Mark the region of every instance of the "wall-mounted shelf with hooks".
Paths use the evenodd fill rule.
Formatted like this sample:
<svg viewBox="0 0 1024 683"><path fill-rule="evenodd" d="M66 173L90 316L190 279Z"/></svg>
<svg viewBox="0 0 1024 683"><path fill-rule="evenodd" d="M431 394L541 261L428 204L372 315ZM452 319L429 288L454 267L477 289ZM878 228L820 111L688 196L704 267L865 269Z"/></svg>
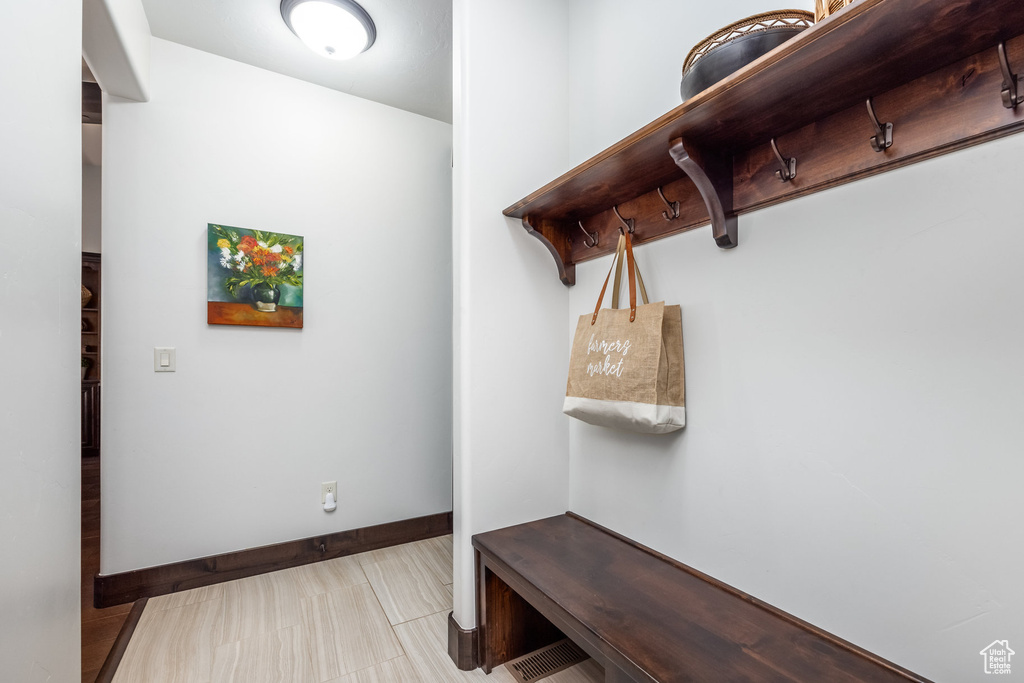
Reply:
<svg viewBox="0 0 1024 683"><path fill-rule="evenodd" d="M738 243L737 215L1010 134L1024 129L1024 79L1013 72L1024 69L1024 3L1020 0L858 0L505 210L545 244L555 259L561 280L569 286L575 282L575 264L613 252L622 222L632 223L636 245L710 223L717 246L728 249Z"/></svg>

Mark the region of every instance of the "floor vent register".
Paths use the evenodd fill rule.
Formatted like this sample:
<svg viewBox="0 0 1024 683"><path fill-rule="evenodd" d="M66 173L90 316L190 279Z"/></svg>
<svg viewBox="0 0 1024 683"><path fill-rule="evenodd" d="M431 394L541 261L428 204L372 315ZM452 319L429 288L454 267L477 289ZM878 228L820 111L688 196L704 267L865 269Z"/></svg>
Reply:
<svg viewBox="0 0 1024 683"><path fill-rule="evenodd" d="M504 664L517 680L522 683L533 683L586 660L589 656L570 640L565 639L526 655L510 661Z"/></svg>

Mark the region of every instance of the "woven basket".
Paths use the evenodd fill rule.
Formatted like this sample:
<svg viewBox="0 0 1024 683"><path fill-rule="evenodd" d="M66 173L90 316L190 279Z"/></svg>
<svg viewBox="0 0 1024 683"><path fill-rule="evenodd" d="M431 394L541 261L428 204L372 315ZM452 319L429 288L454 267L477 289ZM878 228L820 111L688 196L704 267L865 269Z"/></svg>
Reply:
<svg viewBox="0 0 1024 683"><path fill-rule="evenodd" d="M852 3L855 0L815 0L815 21L819 21L835 13L844 7Z"/></svg>
<svg viewBox="0 0 1024 683"><path fill-rule="evenodd" d="M83 284L81 287L81 302L82 308L85 308L87 304L88 304L92 297L92 292L86 287Z"/></svg>
<svg viewBox="0 0 1024 683"><path fill-rule="evenodd" d="M813 15L809 12L801 10L779 10L752 16L729 25L709 36L695 46L687 56L683 66L684 74L691 69L696 62L711 51L743 36L775 28L788 27L798 27L807 28L813 24ZM842 0L830 0L834 3ZM820 3L824 0L816 0Z"/></svg>

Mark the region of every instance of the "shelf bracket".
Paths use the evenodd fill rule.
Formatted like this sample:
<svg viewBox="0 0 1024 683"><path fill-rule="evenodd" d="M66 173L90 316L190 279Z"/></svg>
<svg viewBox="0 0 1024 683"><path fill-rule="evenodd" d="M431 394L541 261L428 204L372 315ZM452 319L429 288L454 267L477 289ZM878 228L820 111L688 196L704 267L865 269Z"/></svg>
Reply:
<svg viewBox="0 0 1024 683"><path fill-rule="evenodd" d="M714 240L719 247L725 249L734 248L738 243L737 216L731 215L733 195L731 157L726 158L707 155L698 148L681 138L677 138L670 143L669 152L674 162L693 182L706 205L711 222Z"/></svg>
<svg viewBox="0 0 1024 683"><path fill-rule="evenodd" d="M575 265L572 259L571 246L571 238L567 229L554 221L540 218L535 218L528 214L522 218L522 223L527 232L539 240L548 249L555 261L558 272L559 278L565 285L570 286L575 285Z"/></svg>

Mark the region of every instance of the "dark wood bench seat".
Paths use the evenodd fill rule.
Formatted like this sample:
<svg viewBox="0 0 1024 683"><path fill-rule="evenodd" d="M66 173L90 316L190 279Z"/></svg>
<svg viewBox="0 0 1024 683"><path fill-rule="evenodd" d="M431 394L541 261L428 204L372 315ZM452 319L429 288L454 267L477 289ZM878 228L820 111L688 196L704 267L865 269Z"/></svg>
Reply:
<svg viewBox="0 0 1024 683"><path fill-rule="evenodd" d="M570 512L562 515L473 536L478 562L479 661L486 671L561 638L563 633L605 667L607 683L634 681L667 683L680 681L848 683L859 682L885 683L913 681L927 683L923 678L722 583Z"/></svg>

